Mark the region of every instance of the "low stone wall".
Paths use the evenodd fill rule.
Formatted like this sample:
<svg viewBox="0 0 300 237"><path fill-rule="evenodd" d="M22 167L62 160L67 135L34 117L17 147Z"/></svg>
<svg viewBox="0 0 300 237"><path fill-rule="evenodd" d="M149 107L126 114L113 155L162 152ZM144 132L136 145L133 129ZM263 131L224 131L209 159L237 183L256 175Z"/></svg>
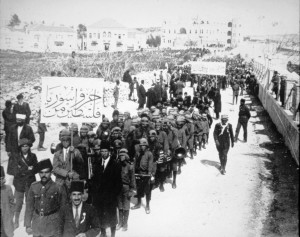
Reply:
<svg viewBox="0 0 300 237"><path fill-rule="evenodd" d="M285 110L280 104L280 102L276 101L274 97L268 91L263 84L259 84L259 98L261 102L271 118L277 129L282 135L284 138L285 143L298 165L299 165L299 131L296 123L293 119L293 114L289 110Z"/></svg>

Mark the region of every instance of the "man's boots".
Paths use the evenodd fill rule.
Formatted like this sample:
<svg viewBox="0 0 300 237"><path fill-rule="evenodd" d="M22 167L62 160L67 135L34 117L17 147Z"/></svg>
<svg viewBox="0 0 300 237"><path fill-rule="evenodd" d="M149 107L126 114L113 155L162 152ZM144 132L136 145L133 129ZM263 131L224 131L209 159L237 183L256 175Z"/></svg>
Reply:
<svg viewBox="0 0 300 237"><path fill-rule="evenodd" d="M129 210L123 210L123 226L122 231L127 231L128 227L128 220L129 214Z"/></svg>
<svg viewBox="0 0 300 237"><path fill-rule="evenodd" d="M130 208L133 210L137 209L141 207L141 198L138 198L138 200L137 204Z"/></svg>
<svg viewBox="0 0 300 237"><path fill-rule="evenodd" d="M146 196L146 206L145 210L146 214L150 214L150 198Z"/></svg>
<svg viewBox="0 0 300 237"><path fill-rule="evenodd" d="M116 228L116 230L120 230L123 226L124 225L123 220L123 212L124 212L121 208L119 211L119 222Z"/></svg>
<svg viewBox="0 0 300 237"><path fill-rule="evenodd" d="M193 149L190 149L190 159L194 159L193 154Z"/></svg>
<svg viewBox="0 0 300 237"><path fill-rule="evenodd" d="M20 212L15 212L14 228L15 229L17 229L19 226L19 220Z"/></svg>
<svg viewBox="0 0 300 237"><path fill-rule="evenodd" d="M173 179L172 188L175 189L176 189L177 186L176 183L177 171L173 171Z"/></svg>

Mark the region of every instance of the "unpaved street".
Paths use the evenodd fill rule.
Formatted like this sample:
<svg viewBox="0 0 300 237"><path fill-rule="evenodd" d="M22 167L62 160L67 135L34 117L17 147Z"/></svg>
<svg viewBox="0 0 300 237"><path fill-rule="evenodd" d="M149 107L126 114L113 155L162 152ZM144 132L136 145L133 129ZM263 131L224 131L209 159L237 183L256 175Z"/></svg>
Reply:
<svg viewBox="0 0 300 237"><path fill-rule="evenodd" d="M195 237L204 236L211 237L273 236L298 236L298 208L296 190L298 190L297 182L298 172L296 166L279 136L274 129L267 115L257 101L246 94L246 102L251 108L251 118L248 127L249 134L248 143L239 142L229 151L226 175L221 175L218 169L219 161L212 134L214 126L217 121L215 119L211 131L207 148L199 152L194 160L186 159L187 163L182 169L182 173L178 176L177 189L172 189L171 182L165 185L165 192L161 192L156 188L152 193L152 199L150 204L151 212L148 216L143 208L130 211L128 232L118 231L116 236L131 237ZM237 123L238 105L232 105L232 91L230 87L226 91L222 91L222 113L229 114L229 121L235 129ZM62 128L58 127L46 133L46 144L48 148L50 143L58 140L58 131ZM137 105L132 102L126 102L119 108L125 108L135 113ZM49 149L45 152L36 152L36 143L33 152L37 153L38 159L54 156L50 154ZM23 226L15 231L15 237L23 237L27 235ZM1 150L1 163L6 167L5 151ZM24 206L22 212L21 227L23 224L23 218ZM11 184L12 180L9 176L7 183ZM110 115L112 111L110 107L107 114ZM242 129L239 136L242 138ZM136 199L132 199L133 205Z"/></svg>

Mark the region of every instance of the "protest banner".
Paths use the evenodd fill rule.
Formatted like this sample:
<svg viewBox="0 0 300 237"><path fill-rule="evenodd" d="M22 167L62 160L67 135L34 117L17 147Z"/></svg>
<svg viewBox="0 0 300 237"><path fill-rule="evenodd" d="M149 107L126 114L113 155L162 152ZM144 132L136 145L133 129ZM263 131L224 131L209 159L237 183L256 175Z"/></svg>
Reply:
<svg viewBox="0 0 300 237"><path fill-rule="evenodd" d="M191 73L194 74L199 74L214 75L218 75L225 76L226 68L226 63L224 62L212 62L192 61L194 62L189 62L189 63L191 67Z"/></svg>
<svg viewBox="0 0 300 237"><path fill-rule="evenodd" d="M42 77L41 110L41 123L66 123L99 122L101 119L103 108L103 97L104 79L98 78L88 78L66 77Z"/></svg>

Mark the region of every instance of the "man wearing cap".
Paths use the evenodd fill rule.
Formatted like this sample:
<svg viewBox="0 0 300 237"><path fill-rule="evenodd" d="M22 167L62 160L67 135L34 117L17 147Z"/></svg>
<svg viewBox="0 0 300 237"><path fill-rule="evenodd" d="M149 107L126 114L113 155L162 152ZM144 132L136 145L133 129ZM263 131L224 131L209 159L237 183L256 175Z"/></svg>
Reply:
<svg viewBox="0 0 300 237"><path fill-rule="evenodd" d="M113 129L114 127L118 127L119 112L118 110L114 110L112 116L113 119L110 123L110 129Z"/></svg>
<svg viewBox="0 0 300 237"><path fill-rule="evenodd" d="M146 209L145 207L146 214L149 214L150 212L151 189L151 185L150 181L154 179L154 169L153 162L154 162L152 153L149 150L149 146L148 142L146 138L141 138L140 141L139 147L137 147L135 158L135 174L138 175L136 180L137 184L137 198L138 200L136 205L131 208L132 210L137 209L141 207L141 199L145 194L146 196Z"/></svg>
<svg viewBox="0 0 300 237"><path fill-rule="evenodd" d="M12 156L13 161L14 175L13 184L15 188L15 192L14 195L16 199L16 207L14 217L15 215L14 224L15 229L19 227L19 219L20 213L22 209L24 197L27 197L28 191L32 183L36 181L35 174L35 170L37 163L37 158L35 154L31 152L30 148L32 145L28 139L24 138L19 140L19 153L13 153Z"/></svg>
<svg viewBox="0 0 300 237"><path fill-rule="evenodd" d="M72 181L70 189L70 196L71 202L61 208L59 215L59 232L58 237L95 237L99 234L100 230L100 225L98 217L96 212L94 208L90 205L84 202L83 201L84 187L84 183L81 181Z"/></svg>
<svg viewBox="0 0 300 237"><path fill-rule="evenodd" d="M12 125L9 132L6 146L6 150L8 154L9 158L12 153L19 153L18 140L24 138L28 139L31 143L32 145L35 141L35 137L32 128L27 124L25 124L25 117L27 117L23 114L16 114L17 124ZM7 172L8 174L12 175L11 170L10 161L9 160Z"/></svg>
<svg viewBox="0 0 300 237"><path fill-rule="evenodd" d="M185 128L184 129L185 117L183 116L178 116L176 120L177 127L178 131L178 138L179 146L184 148L185 150L186 148L186 144L187 140ZM180 159L178 162L178 169L177 173L180 174L181 174L181 167L185 162L185 160L184 159Z"/></svg>
<svg viewBox="0 0 300 237"><path fill-rule="evenodd" d="M121 173L122 183L122 190L118 197L119 220L119 222L117 226L117 230L121 229L121 227L123 231L127 231L128 227L128 221L130 206L130 201L136 187L135 180L134 171L134 167L129 158L127 149L124 148L119 151L119 155L118 159L121 164L121 169L122 169Z"/></svg>
<svg viewBox="0 0 300 237"><path fill-rule="evenodd" d="M96 132L97 138L99 138L101 140L108 140L109 136L111 132L110 128L110 124L108 118L104 117L102 120L102 122L99 126Z"/></svg>
<svg viewBox="0 0 300 237"><path fill-rule="evenodd" d="M51 177L52 165L50 159L46 159L39 162L36 170L39 174L41 181L36 182L32 183L28 192L26 203L26 208L25 212L24 225L26 228L26 232L30 235L42 237L50 237L58 235L59 225L59 212L60 208L66 204L67 200L65 189L60 185L52 181Z"/></svg>
<svg viewBox="0 0 300 237"><path fill-rule="evenodd" d="M61 137L61 141L63 148L54 154L53 163L53 172L56 177L56 183L63 185L67 185L69 189L71 180L78 180L84 178L84 163L83 159L79 150L71 146L71 132L67 130L63 130Z"/></svg>
<svg viewBox="0 0 300 237"><path fill-rule="evenodd" d="M223 176L226 172L225 168L226 168L227 159L227 155L230 147L230 143L231 141L231 146L234 147L234 139L232 126L228 121L228 115L222 115L221 118L221 122L216 124L215 127L213 135L219 155L220 162L221 164L220 171Z"/></svg>
<svg viewBox="0 0 300 237"><path fill-rule="evenodd" d="M174 190L177 186L176 182L178 167L178 161L174 156L174 151L179 147L178 136L178 130L174 127L171 125L171 121L175 120L174 119L172 115L169 115L167 120L164 120L163 123L163 129L166 133L168 137L169 147L170 150L169 153L172 158L170 163L168 164L169 166L169 171L173 173L168 174L170 175L168 176L173 176L173 180L172 187Z"/></svg>
<svg viewBox="0 0 300 237"><path fill-rule="evenodd" d="M187 114L185 115L186 123L184 126L186 129L187 142L187 146L190 152L190 157L191 159L195 158L193 156L194 140L194 136L195 128L192 118L192 116L191 114Z"/></svg>
<svg viewBox="0 0 300 237"><path fill-rule="evenodd" d="M136 140L136 141L142 138L147 138L147 136L150 130L150 120L149 116L145 113L144 112L141 116L141 123L138 127L134 132L134 140Z"/></svg>
<svg viewBox="0 0 300 237"><path fill-rule="evenodd" d="M14 114L21 114L25 115L25 123L28 124L29 124L31 112L29 105L29 104L23 101L24 97L22 93L18 95L17 96L17 100L18 100L16 104L14 105L13 110Z"/></svg>
<svg viewBox="0 0 300 237"><path fill-rule="evenodd" d="M74 133L73 134L73 145L75 148L81 143L81 139L79 133L78 125L76 123L72 123L70 128L70 132Z"/></svg>
<svg viewBox="0 0 300 237"><path fill-rule="evenodd" d="M243 134L244 142L247 142L247 128L248 120L249 120L251 116L249 108L245 105L245 99L241 99L240 101L239 114L238 123L236 128L235 137L235 142L237 142L237 141L241 126L243 127L244 135Z"/></svg>
<svg viewBox="0 0 300 237"><path fill-rule="evenodd" d="M117 219L117 198L121 191L122 186L121 171L121 167L116 161L111 158L110 151L110 145L108 141L101 141L100 147L101 157L102 158L100 164L96 165L94 171L94 175L91 180L93 189L92 190L92 195L93 205L96 209L99 217L100 223L101 233L100 237L106 237L106 228L110 227L111 231L111 236L114 237L115 236L116 226L118 222Z"/></svg>

